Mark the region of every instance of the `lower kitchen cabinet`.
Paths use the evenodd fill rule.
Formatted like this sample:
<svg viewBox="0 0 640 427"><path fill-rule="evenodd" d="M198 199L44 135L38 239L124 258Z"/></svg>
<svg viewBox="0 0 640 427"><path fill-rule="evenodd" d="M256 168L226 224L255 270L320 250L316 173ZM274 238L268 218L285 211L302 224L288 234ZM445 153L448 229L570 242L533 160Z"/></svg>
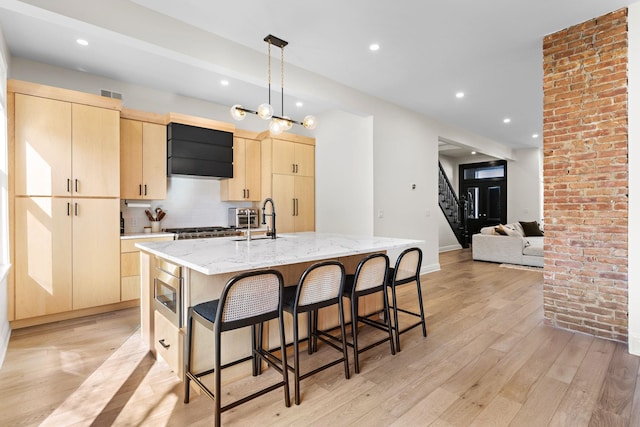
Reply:
<svg viewBox="0 0 640 427"><path fill-rule="evenodd" d="M137 243L154 241L173 240L173 237L167 236L162 237L136 238L121 240L120 269L121 273L120 282L120 297L121 301L126 301L140 298L140 250L134 245Z"/></svg>
<svg viewBox="0 0 640 427"><path fill-rule="evenodd" d="M15 320L24 319L120 302L119 235L119 199L93 199L37 197L15 197Z"/></svg>

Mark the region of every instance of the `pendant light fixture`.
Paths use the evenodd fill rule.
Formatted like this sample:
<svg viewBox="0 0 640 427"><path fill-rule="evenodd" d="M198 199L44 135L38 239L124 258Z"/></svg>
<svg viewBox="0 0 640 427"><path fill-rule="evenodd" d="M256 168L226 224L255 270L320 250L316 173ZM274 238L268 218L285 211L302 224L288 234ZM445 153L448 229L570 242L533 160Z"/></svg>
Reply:
<svg viewBox="0 0 640 427"><path fill-rule="evenodd" d="M256 111L247 109L238 104L234 105L230 110L231 116L236 120L243 120L247 113L254 114L265 120L270 120L269 129L271 134L276 135L281 133L290 129L294 123L302 126L308 129L313 129L317 126L317 121L315 117L311 115L307 115L302 122L293 120L289 117L284 115L284 49L288 44L288 42L272 35L268 35L263 39L268 45L268 103L264 103L258 106ZM271 45L281 48L281 116L274 115L274 110L271 104Z"/></svg>

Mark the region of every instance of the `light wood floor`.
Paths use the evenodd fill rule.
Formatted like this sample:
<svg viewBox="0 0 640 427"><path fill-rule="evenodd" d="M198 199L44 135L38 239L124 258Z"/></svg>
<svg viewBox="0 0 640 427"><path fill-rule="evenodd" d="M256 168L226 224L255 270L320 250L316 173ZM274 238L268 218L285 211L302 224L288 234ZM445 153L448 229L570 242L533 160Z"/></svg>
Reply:
<svg viewBox="0 0 640 427"><path fill-rule="evenodd" d="M281 388L222 415L223 424L231 426L502 426L640 426L639 358L629 355L625 345L547 327L542 320L542 272L501 268L496 264L471 261L467 249L441 254L442 271L422 277L429 335L425 340L417 328L402 336L402 352L391 357L388 345L381 345L361 355L361 373L345 381L340 364L302 382L302 405L285 408ZM207 397L194 395L189 405L182 404L182 388L163 362L154 360L141 347L138 332L138 311L131 309L99 316L14 331L0 376L0 426L138 426L211 426L212 403ZM226 398L247 389L246 383L229 388ZM332 350L322 347L315 360L333 356ZM250 379L244 383L271 379L269 370L257 380ZM404 291L403 300L410 304L412 295Z"/></svg>

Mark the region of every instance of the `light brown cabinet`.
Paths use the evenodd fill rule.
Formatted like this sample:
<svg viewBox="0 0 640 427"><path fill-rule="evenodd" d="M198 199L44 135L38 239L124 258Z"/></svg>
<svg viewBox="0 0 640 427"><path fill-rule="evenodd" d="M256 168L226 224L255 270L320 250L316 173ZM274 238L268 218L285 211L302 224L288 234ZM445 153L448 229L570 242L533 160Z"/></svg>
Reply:
<svg viewBox="0 0 640 427"><path fill-rule="evenodd" d="M119 225L118 221L119 203L118 199L81 199L41 197L16 197L15 202L15 240L16 262L15 316L17 320L114 303L120 300L119 278L118 257L119 236L115 231Z"/></svg>
<svg viewBox="0 0 640 427"><path fill-rule="evenodd" d="M124 118L120 122L120 196L124 199L141 199L158 200L166 198L167 178L166 168L167 162L167 144L166 125Z"/></svg>
<svg viewBox="0 0 640 427"><path fill-rule="evenodd" d="M238 137L234 137L233 158L233 178L224 180L220 182L221 196L221 200L226 201L261 201L261 145L260 141L253 139Z"/></svg>
<svg viewBox="0 0 640 427"><path fill-rule="evenodd" d="M121 239L120 269L121 274L120 281L120 301L126 301L140 298L140 250L134 245L137 243L155 241L173 240L174 237L166 236L160 237L151 237L127 239Z"/></svg>
<svg viewBox="0 0 640 427"><path fill-rule="evenodd" d="M315 172L315 146L306 144L293 142L280 139L272 138L273 161L272 166L272 173L279 174L286 174L302 176L314 176Z"/></svg>
<svg viewBox="0 0 640 427"><path fill-rule="evenodd" d="M15 96L14 124L15 138L15 195L40 196L119 197L119 111L18 93Z"/></svg>
<svg viewBox="0 0 640 427"><path fill-rule="evenodd" d="M10 206L12 214L11 261L15 268L10 280L8 318L23 325L43 323L48 319L59 320L68 312L87 312L82 310L120 302L119 236L120 186L120 102L109 98L30 83L10 80L7 85L9 137L9 152L14 154L9 161L9 174L14 177L10 192Z"/></svg>
<svg viewBox="0 0 640 427"><path fill-rule="evenodd" d="M315 139L293 135L283 134L277 138L267 137L262 140L262 194L263 198L272 197L276 206L277 218L277 231L281 233L315 231Z"/></svg>

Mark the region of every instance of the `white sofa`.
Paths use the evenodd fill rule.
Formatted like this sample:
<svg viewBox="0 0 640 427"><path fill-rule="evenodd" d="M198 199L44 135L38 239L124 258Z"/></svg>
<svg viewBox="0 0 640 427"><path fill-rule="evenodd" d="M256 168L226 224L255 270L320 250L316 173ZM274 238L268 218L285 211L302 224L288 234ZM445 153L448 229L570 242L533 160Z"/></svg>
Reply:
<svg viewBox="0 0 640 427"><path fill-rule="evenodd" d="M509 235L502 235L495 231L496 226L486 227L482 228L481 232L472 236L472 255L475 260L540 267L544 266L544 236L525 236L522 227L519 223L513 223L502 226L508 229L516 232Z"/></svg>

